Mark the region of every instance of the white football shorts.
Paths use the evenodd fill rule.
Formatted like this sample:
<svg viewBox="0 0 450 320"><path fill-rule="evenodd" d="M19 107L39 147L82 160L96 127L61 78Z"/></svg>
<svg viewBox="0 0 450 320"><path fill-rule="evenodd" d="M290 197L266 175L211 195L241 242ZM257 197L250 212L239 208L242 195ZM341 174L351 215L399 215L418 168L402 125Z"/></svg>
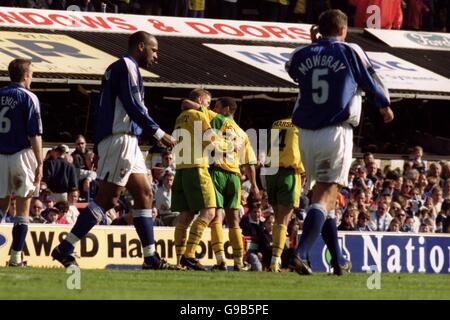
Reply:
<svg viewBox="0 0 450 320"><path fill-rule="evenodd" d="M352 160L353 138L353 128L348 124L342 124L340 125L327 127L316 130L299 129L299 142L302 161L304 165L308 188L311 189L315 182L335 183L346 187L348 183L348 175Z"/></svg>
<svg viewBox="0 0 450 320"><path fill-rule="evenodd" d="M115 134L103 139L98 145L98 153L99 159L98 164L97 179L110 182L120 186L124 186L127 184L129 177L132 173L140 173L147 174L147 170L144 158L138 144L138 140L136 136L124 134Z"/></svg>
<svg viewBox="0 0 450 320"><path fill-rule="evenodd" d="M37 161L32 149L28 148L11 155L0 154L0 198L5 198L10 195L13 194L19 197L31 197L36 189L34 185L35 173L37 166Z"/></svg>

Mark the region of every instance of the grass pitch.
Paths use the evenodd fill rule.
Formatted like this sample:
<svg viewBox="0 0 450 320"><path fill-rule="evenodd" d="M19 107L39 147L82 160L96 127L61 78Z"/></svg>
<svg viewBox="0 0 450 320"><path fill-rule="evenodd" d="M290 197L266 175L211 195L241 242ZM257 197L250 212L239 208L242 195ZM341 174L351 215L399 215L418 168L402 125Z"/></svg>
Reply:
<svg viewBox="0 0 450 320"><path fill-rule="evenodd" d="M381 289L367 289L367 280L370 274L354 273L339 277L322 273L302 277L295 273L217 272L191 272L132 270L81 270L81 290L68 290L66 284L69 276L64 269L10 268L0 268L0 299L117 299L196 300L202 299L223 300L279 300L318 299L425 299L450 299L450 276L433 274L403 274L381 273Z"/></svg>

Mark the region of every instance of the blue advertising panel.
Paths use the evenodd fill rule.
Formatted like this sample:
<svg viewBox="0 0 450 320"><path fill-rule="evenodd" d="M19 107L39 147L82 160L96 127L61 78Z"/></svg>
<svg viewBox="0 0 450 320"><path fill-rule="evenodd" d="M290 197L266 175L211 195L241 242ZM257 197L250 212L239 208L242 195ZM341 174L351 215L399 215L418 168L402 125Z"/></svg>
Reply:
<svg viewBox="0 0 450 320"><path fill-rule="evenodd" d="M339 240L344 256L352 262L352 272L365 272L369 271L392 272L427 273L439 273L446 274L450 273L450 235L430 234L419 234L402 233L398 234L375 232L339 232ZM311 253L310 260L314 271L321 272L325 272L330 271L330 255L321 237L314 245Z"/></svg>

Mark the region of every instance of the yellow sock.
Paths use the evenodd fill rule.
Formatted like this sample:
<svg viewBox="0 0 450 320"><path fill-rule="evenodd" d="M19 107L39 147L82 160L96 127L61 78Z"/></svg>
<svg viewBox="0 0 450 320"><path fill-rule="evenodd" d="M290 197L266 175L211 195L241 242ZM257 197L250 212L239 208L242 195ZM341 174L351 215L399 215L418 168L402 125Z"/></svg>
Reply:
<svg viewBox="0 0 450 320"><path fill-rule="evenodd" d="M191 227L190 230L186 248L185 255L188 258L195 258L195 255L196 249L201 239L202 235L204 231L207 226L207 224L205 221L198 217L199 218L196 218Z"/></svg>
<svg viewBox="0 0 450 320"><path fill-rule="evenodd" d="M273 247L272 252L272 256L279 257L281 257L282 252L285 246L286 240L286 236L287 226L282 224L274 224L273 227L272 233Z"/></svg>
<svg viewBox="0 0 450 320"><path fill-rule="evenodd" d="M238 226L237 228L229 228L229 238L231 245L233 249L233 253L234 263L239 266L243 264L243 242L241 230Z"/></svg>
<svg viewBox="0 0 450 320"><path fill-rule="evenodd" d="M176 251L177 259L177 263L179 266L181 257L182 257L186 250L187 232L187 227L181 224L177 224L175 228L175 232L174 236Z"/></svg>
<svg viewBox="0 0 450 320"><path fill-rule="evenodd" d="M212 248L215 254L217 262L217 264L220 264L224 262L225 258L223 234L223 231L221 222L217 220L215 220L210 224L211 232L211 236Z"/></svg>

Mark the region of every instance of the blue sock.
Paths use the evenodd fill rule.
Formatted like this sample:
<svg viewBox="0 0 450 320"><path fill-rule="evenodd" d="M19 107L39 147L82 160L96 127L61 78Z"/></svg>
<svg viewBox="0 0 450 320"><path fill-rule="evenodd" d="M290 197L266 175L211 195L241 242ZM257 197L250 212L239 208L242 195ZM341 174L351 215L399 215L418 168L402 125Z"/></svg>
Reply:
<svg viewBox="0 0 450 320"><path fill-rule="evenodd" d="M94 203L90 203L88 207L80 210L80 215L79 215L75 224L71 231L72 234L76 236L80 240L85 237L90 230L99 222L97 215L103 210L99 206ZM74 245L67 240L63 240L58 247L62 254L69 254L73 253L74 249ZM95 211L91 210L95 207Z"/></svg>
<svg viewBox="0 0 450 320"><path fill-rule="evenodd" d="M307 213L306 218L303 225L302 232L297 249L297 252L301 259L305 260L308 259L309 252L316 240L319 236L324 223L325 209L321 204L315 203L309 207Z"/></svg>
<svg viewBox="0 0 450 320"><path fill-rule="evenodd" d="M25 243L25 239L28 231L28 224L27 222L28 218L26 217L20 216L16 216L14 219L14 225L12 231L12 239L13 237L12 245L12 249L15 251L22 251Z"/></svg>
<svg viewBox="0 0 450 320"><path fill-rule="evenodd" d="M331 263L333 267L336 267L336 262L338 265L342 265L346 262L343 256L342 251L339 245L337 234L336 220L333 218L327 218L322 228L322 237L329 250L331 254Z"/></svg>
<svg viewBox="0 0 450 320"><path fill-rule="evenodd" d="M133 217L133 222L137 233L141 242L143 248L144 262L147 263L152 263L159 259L154 255L155 251L154 247L155 243L154 238L153 221L151 215L151 209L132 209Z"/></svg>

